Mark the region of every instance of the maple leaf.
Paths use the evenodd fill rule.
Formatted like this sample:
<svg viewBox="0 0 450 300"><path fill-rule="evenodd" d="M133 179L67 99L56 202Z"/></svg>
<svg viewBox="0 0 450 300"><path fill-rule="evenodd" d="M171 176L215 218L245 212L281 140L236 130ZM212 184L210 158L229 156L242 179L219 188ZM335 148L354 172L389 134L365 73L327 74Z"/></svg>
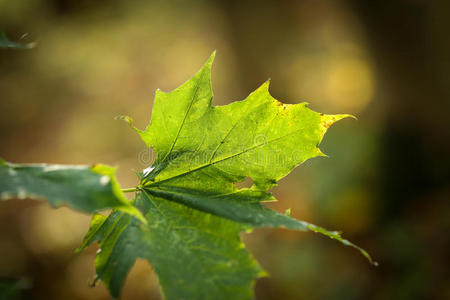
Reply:
<svg viewBox="0 0 450 300"><path fill-rule="evenodd" d="M32 199L42 199L47 200L52 206L57 207L65 205L80 211L90 213L109 208L115 208L133 215L145 222L139 211L133 206L129 202L122 193L114 175L115 169L108 166L99 164L92 166L81 166L46 164L15 164L6 162L0 158L0 200L19 199L31 198Z"/></svg>
<svg viewBox="0 0 450 300"><path fill-rule="evenodd" d="M212 94L210 76L214 53L200 71L188 81L170 93L157 90L150 124L143 130L135 129L129 116L119 117L129 123L139 134L144 142L155 150L157 157L154 163L140 175L140 183L136 190L135 204L148 220L145 224L126 214L115 212L108 217L96 215L80 250L97 240L101 249L96 258L97 280L102 280L116 298L119 294L127 274L137 258L145 258L152 264L167 299L249 299L253 297L252 287L255 279L265 274L245 248L239 237L240 232L258 227L282 227L299 230L311 230L325 235L357 249L371 261L370 257L364 250L341 238L338 232L331 232L312 224L292 218L266 207L261 203L275 200L268 190L295 167L310 158L324 155L318 147L326 131L333 123L350 115L324 115L308 109L306 103L291 105L280 103L268 93L269 82L265 83L245 99L225 106L211 106ZM254 183L251 188L237 188L235 184L250 176Z"/></svg>

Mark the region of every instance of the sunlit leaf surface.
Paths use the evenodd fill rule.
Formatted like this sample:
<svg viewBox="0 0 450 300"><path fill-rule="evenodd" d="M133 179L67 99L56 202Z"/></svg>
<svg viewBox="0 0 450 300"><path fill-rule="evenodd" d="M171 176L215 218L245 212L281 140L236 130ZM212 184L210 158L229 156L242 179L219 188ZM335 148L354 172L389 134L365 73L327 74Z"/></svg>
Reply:
<svg viewBox="0 0 450 300"><path fill-rule="evenodd" d="M295 167L310 158L324 155L318 147L327 129L335 122L350 115L324 115L308 109L306 103L291 105L283 104L268 94L269 82L265 83L245 99L225 106L211 106L212 94L210 76L214 53L200 71L183 85L168 94L159 90L156 93L151 123L143 130L135 128L130 117L124 116L119 117L134 128L149 147L153 147L157 155L155 162L140 175L140 183L136 197L136 204L147 218L147 224L136 221L132 217L116 212L107 217L95 216L81 249L96 240L100 243L100 251L96 258L97 279L101 279L110 290L113 296L118 296L127 274L137 258L147 258L156 271L164 293L168 299L252 299L253 281L264 273L246 250L240 241L239 232L258 227L281 227L318 232L357 249L371 261L366 251L341 238L338 232L332 232L306 222L295 219L265 207L262 202L275 200L268 190ZM247 177L253 178L253 187L239 189L234 185Z"/></svg>

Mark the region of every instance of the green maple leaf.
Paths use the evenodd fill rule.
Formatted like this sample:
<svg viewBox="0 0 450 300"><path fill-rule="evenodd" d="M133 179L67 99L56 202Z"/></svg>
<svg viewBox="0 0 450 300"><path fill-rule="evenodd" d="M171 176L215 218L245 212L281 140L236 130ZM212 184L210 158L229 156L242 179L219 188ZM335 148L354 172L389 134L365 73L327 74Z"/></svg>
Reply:
<svg viewBox="0 0 450 300"><path fill-rule="evenodd" d="M97 279L102 280L114 296L118 297L127 274L137 258L145 258L151 263L157 274L163 291L167 299L249 299L253 297L252 287L255 279L265 273L242 245L239 236L240 232L258 227L282 227L299 230L311 230L325 235L357 249L371 261L370 257L364 250L341 238L338 232L331 232L312 224L295 219L267 208L261 203L275 200L268 190L295 167L310 158L324 155L318 147L327 129L335 122L350 115L324 115L308 109L306 103L292 105L282 104L268 93L269 82L265 83L244 100L224 106L211 106L212 94L210 76L214 53L200 71L183 85L169 93L157 90L151 121L145 130L135 128L130 117L120 116L136 130L147 145L155 150L157 157L152 166L140 174L140 183L136 190L136 203L147 220L145 224L126 214L115 212L108 217L96 215L80 250L95 241L99 241L100 251L96 258ZM253 178L253 187L239 189L234 185L247 177Z"/></svg>
<svg viewBox="0 0 450 300"><path fill-rule="evenodd" d="M46 199L52 206L57 207L65 205L73 208L77 210L90 213L109 208L115 208L133 215L144 221L145 221L139 211L133 206L129 202L122 193L114 175L115 169L105 165L83 166L58 165L44 164L15 164L6 162L0 158L0 200L19 199L31 198L34 199Z"/></svg>

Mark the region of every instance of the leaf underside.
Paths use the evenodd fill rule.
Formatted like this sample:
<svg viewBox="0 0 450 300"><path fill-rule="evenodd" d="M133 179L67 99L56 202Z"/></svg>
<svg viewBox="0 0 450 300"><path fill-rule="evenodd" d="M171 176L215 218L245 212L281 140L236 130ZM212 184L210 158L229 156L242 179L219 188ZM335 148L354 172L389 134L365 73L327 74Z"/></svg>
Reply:
<svg viewBox="0 0 450 300"><path fill-rule="evenodd" d="M268 190L295 167L310 158L325 155L317 148L327 130L335 121L352 116L346 115L324 115L308 109L306 103L292 105L280 103L268 93L269 82L265 83L243 101L237 101L225 106L211 106L212 96L210 76L214 53L195 76L173 91L168 93L157 90L150 124L142 131L134 127L132 118L125 116L118 117L135 129L148 147L152 147L157 155L156 161L139 175L140 181L136 194L135 204L145 216L147 224L140 222L131 216L117 211L107 217L95 215L80 250L95 241L99 242L100 250L96 258L97 280L101 280L115 297L119 296L127 274L137 258L147 259L154 268L166 299L253 299L253 285L255 279L266 274L245 248L240 239L240 233L259 227L282 227L299 230L309 230L320 233L357 249L372 262L367 252L342 238L339 234L277 212L266 207L261 203L275 200ZM234 185L247 177L253 178L253 187L239 189Z"/></svg>

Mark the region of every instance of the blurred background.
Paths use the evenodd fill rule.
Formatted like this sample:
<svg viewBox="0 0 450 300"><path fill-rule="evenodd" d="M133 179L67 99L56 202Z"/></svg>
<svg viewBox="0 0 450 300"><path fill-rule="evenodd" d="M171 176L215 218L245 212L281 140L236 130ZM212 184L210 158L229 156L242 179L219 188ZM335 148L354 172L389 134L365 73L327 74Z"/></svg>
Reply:
<svg viewBox="0 0 450 300"><path fill-rule="evenodd" d="M292 216L343 232L345 237L368 250L380 265L374 268L356 251L319 235L283 230L262 229L244 237L249 248L272 276L256 281L256 299L450 299L450 139L450 2L418 0L365 1L247 1L243 0L177 1L0 0L0 30L5 31L11 40L34 41L39 44L32 50L0 49L0 156L9 161L22 163L39 162L74 164L104 163L119 166L118 177L124 188L138 183L134 171L147 167L149 163L139 159L146 147L126 124L113 120L118 114L133 116L138 127L144 128L150 118L155 88L170 91L192 76L216 48L217 54L212 76L216 104L222 105L244 98L270 77L272 96L286 103L310 102L311 109L326 113L352 113L358 120L345 120L330 128L320 148L331 157L310 160L292 172L272 190L280 201L271 206L281 211L292 207ZM24 200L0 202L0 298L15 294L17 299L110 299L102 283L94 288L88 287L94 275L95 245L77 256L72 251L80 244L91 217L63 208L53 210L44 202ZM122 299L161 299L156 279L147 261L138 261L130 273L123 291Z"/></svg>

